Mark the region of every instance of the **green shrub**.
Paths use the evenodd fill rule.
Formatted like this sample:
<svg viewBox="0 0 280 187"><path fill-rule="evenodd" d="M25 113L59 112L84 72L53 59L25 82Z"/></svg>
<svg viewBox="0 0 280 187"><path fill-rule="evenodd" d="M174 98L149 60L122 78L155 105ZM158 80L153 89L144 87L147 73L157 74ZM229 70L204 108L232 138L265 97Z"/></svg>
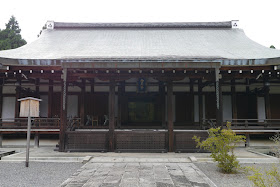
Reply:
<svg viewBox="0 0 280 187"><path fill-rule="evenodd" d="M246 167L246 169L247 173L251 174L248 178L252 183L253 181L254 186L259 187L275 187L280 186L280 174L278 168L274 165L271 169L267 170L266 170L262 173L260 168L250 167Z"/></svg>
<svg viewBox="0 0 280 187"><path fill-rule="evenodd" d="M221 127L216 128L212 128L208 130L209 136L206 140L202 141L201 142L200 137L194 136L193 138L196 142L197 143L197 147L202 148L211 152L211 156L214 160L214 161L218 162L218 166L222 171L226 173L230 173L234 171L235 169L239 167L239 163L236 158L234 154L234 149L237 145L237 143L244 142L246 137L241 135L236 135L230 128L231 123L230 125L229 121L227 124L227 128L225 129L221 129Z"/></svg>

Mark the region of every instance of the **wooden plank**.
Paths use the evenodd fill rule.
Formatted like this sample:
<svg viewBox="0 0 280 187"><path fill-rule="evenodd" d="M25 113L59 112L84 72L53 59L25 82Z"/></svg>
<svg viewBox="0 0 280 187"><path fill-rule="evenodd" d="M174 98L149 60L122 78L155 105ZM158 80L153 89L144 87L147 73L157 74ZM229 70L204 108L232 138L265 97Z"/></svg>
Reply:
<svg viewBox="0 0 280 187"><path fill-rule="evenodd" d="M84 125L85 123L85 101L86 96L85 92L86 94L85 81L83 78L82 80L81 92L80 99L80 112L81 124Z"/></svg>
<svg viewBox="0 0 280 187"><path fill-rule="evenodd" d="M235 80L233 80L235 79L231 80L231 92L232 96L231 94L232 109L232 117L233 119L237 119L238 118L237 115L237 106L236 95Z"/></svg>
<svg viewBox="0 0 280 187"><path fill-rule="evenodd" d="M194 112L194 80L192 79L190 79L190 98L191 96L190 101L190 120L193 125L194 123L194 117L195 113ZM187 113L186 115L188 115Z"/></svg>
<svg viewBox="0 0 280 187"><path fill-rule="evenodd" d="M65 134L67 126L67 96L68 92L67 75L67 69L64 69L63 79L61 87L61 110L60 123L61 121L60 127L59 144L59 150L60 152L64 152L65 150Z"/></svg>
<svg viewBox="0 0 280 187"><path fill-rule="evenodd" d="M19 118L19 116L20 102L17 100L20 99L21 93L20 94L21 86L21 76L17 76L17 81L19 84L16 88L16 95L15 110L15 118Z"/></svg>
<svg viewBox="0 0 280 187"><path fill-rule="evenodd" d="M167 84L167 114L168 130L168 134L169 152L173 152L174 150L174 136L173 129L174 131L173 116L173 88L172 81L168 81Z"/></svg>
<svg viewBox="0 0 280 187"><path fill-rule="evenodd" d="M114 79L112 79L110 80L109 93L109 151L114 151L114 137L115 121L115 83Z"/></svg>
<svg viewBox="0 0 280 187"><path fill-rule="evenodd" d="M164 83L160 81L159 84L159 92L161 104L161 117L162 127L164 128L166 125L166 110L165 106L166 108L165 93L165 87Z"/></svg>
<svg viewBox="0 0 280 187"><path fill-rule="evenodd" d="M202 81L200 78L198 81L198 100L199 104L198 102L199 106L199 124L201 128L203 124L203 103L202 88L203 88L202 85Z"/></svg>
<svg viewBox="0 0 280 187"><path fill-rule="evenodd" d="M265 107L266 119L271 119L271 113L270 102L270 98L269 93L270 89L269 86L266 85L267 80L268 81L265 77L264 79L264 83L263 81L264 87L264 93Z"/></svg>
<svg viewBox="0 0 280 187"><path fill-rule="evenodd" d="M123 99L125 91L125 82L124 81L120 82L120 83L118 87L118 119L117 117L118 122L117 122L119 129L121 126L122 120L121 116L122 118L122 114L123 110L122 112L123 107L122 106L124 105L124 101Z"/></svg>
<svg viewBox="0 0 280 187"><path fill-rule="evenodd" d="M49 80L49 84L48 97L48 118L49 118L53 117L52 112L53 95L53 80Z"/></svg>

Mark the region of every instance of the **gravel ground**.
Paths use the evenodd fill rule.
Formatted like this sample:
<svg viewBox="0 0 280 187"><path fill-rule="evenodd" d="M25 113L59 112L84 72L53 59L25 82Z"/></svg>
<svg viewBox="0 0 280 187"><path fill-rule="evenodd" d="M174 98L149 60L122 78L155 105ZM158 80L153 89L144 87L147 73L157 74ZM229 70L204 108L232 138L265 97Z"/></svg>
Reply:
<svg viewBox="0 0 280 187"><path fill-rule="evenodd" d="M245 174L240 172L235 174L227 174L221 173L216 165L216 163L195 163L196 166L219 187L248 187L253 186L253 183L248 180L246 175ZM252 166L258 168L262 168L261 171L264 172L266 171L264 170L269 170L274 164L267 164L269 163L261 164L258 163L254 164L241 164L242 167L248 166Z"/></svg>
<svg viewBox="0 0 280 187"><path fill-rule="evenodd" d="M25 167L25 163L22 162L18 163L12 163L0 162L0 187L53 187L58 186L68 178L80 168L84 164L80 163L55 163L47 162L49 163L43 162L45 163L39 162L30 162L28 168Z"/></svg>

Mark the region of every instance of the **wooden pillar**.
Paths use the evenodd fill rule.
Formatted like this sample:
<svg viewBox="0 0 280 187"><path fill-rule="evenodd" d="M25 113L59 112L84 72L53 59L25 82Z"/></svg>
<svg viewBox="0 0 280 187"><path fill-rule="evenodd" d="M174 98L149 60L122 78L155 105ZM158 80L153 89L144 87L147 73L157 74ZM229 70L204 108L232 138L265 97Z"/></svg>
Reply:
<svg viewBox="0 0 280 187"><path fill-rule="evenodd" d="M200 78L198 81L198 100L199 104L198 102L199 106L199 123L201 129L203 125L203 102L202 87L203 89L202 81Z"/></svg>
<svg viewBox="0 0 280 187"><path fill-rule="evenodd" d="M53 80L49 80L49 84L48 99L48 118L52 118L53 117L52 112L53 95L53 89L54 83L53 85Z"/></svg>
<svg viewBox="0 0 280 187"><path fill-rule="evenodd" d="M4 83L3 79L0 79L0 126L2 126L2 114L3 100L3 87Z"/></svg>
<svg viewBox="0 0 280 187"><path fill-rule="evenodd" d="M39 148L39 134L37 131L34 136L34 146L35 148Z"/></svg>
<svg viewBox="0 0 280 187"><path fill-rule="evenodd" d="M264 93L265 107L266 119L271 119L271 115L270 102L269 91L270 93L269 83L267 79L265 77L264 80L264 84L263 82L264 86Z"/></svg>
<svg viewBox="0 0 280 187"><path fill-rule="evenodd" d="M237 113L237 100L235 84L235 80L233 80L235 79L231 80L231 94L232 110L232 117L233 119L237 119L238 118ZM234 124L236 121L233 121Z"/></svg>
<svg viewBox="0 0 280 187"><path fill-rule="evenodd" d="M85 125L85 104L86 92L86 88L85 86L86 82L83 78L82 81L81 89L80 104L80 112L81 124L82 126Z"/></svg>
<svg viewBox="0 0 280 187"><path fill-rule="evenodd" d="M160 103L161 107L161 115L162 127L165 128L166 126L166 111L165 104L166 106L165 101L165 87L164 83L160 81L159 84L159 92L161 104Z"/></svg>
<svg viewBox="0 0 280 187"><path fill-rule="evenodd" d="M194 109L194 80L192 79L190 79L190 94L191 100L190 107L191 111L190 109L191 113L191 122L193 126L194 123L194 114L195 116Z"/></svg>
<svg viewBox="0 0 280 187"><path fill-rule="evenodd" d="M216 77L215 85L216 101L216 122L217 126L223 127L223 111L222 107L223 105L222 94L222 90L221 81L219 79L219 69L216 69L215 72L215 79Z"/></svg>
<svg viewBox="0 0 280 187"><path fill-rule="evenodd" d="M61 152L65 151L65 134L67 126L67 96L68 92L67 77L67 69L65 69L64 68L62 77L63 76L61 88L61 106L60 123L60 127L59 144L59 151Z"/></svg>
<svg viewBox="0 0 280 187"><path fill-rule="evenodd" d="M91 94L95 93L94 92L94 82L95 82L93 78L90 82L91 84Z"/></svg>
<svg viewBox="0 0 280 187"><path fill-rule="evenodd" d="M15 118L19 118L19 112L20 106L20 102L18 102L18 98L19 100L21 96L21 76L18 76L17 79L16 94L15 110Z"/></svg>
<svg viewBox="0 0 280 187"><path fill-rule="evenodd" d="M0 134L0 148L2 148L3 144L2 145L3 137L2 133L0 133Z"/></svg>
<svg viewBox="0 0 280 187"><path fill-rule="evenodd" d="M112 79L110 80L109 91L109 151L114 151L114 138L115 120L115 83L114 79Z"/></svg>
<svg viewBox="0 0 280 187"><path fill-rule="evenodd" d="M123 81L121 82L120 83L118 87L118 116L117 121L118 119L117 124L119 129L121 127L122 119L121 120L122 115L122 111L123 99L125 91L125 82Z"/></svg>
<svg viewBox="0 0 280 187"><path fill-rule="evenodd" d="M173 152L174 150L174 134L173 129L174 131L173 116L173 86L172 81L168 81L167 84L167 118L168 128L169 148L169 152Z"/></svg>

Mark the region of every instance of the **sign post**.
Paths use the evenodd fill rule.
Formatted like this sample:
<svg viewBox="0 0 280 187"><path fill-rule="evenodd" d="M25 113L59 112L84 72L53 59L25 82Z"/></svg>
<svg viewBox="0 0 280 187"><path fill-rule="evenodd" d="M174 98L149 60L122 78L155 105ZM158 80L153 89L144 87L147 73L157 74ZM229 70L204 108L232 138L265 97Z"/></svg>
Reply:
<svg viewBox="0 0 280 187"><path fill-rule="evenodd" d="M39 117L39 102L43 100L31 97L25 97L27 98L22 98L17 100L20 101L20 117L28 117L27 135L26 155L26 161L25 166L28 167L29 167L29 153L30 143L31 125L31 117Z"/></svg>

